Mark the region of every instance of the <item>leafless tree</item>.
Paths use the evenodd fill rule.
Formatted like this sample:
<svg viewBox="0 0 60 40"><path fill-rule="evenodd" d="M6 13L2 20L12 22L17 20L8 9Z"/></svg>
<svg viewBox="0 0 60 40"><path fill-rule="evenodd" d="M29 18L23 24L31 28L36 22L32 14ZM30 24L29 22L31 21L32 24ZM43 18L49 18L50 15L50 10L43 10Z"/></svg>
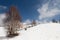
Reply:
<svg viewBox="0 0 60 40"><path fill-rule="evenodd" d="M7 26L6 30L7 28L7 35L8 33L7 37L13 37L18 35L20 33L16 32L21 28L23 27L21 21L21 17L18 12L16 8L13 6L12 6L7 14L6 13L7 19L6 18L5 22Z"/></svg>
<svg viewBox="0 0 60 40"><path fill-rule="evenodd" d="M36 25L36 21L34 19L32 22L32 26L35 26Z"/></svg>

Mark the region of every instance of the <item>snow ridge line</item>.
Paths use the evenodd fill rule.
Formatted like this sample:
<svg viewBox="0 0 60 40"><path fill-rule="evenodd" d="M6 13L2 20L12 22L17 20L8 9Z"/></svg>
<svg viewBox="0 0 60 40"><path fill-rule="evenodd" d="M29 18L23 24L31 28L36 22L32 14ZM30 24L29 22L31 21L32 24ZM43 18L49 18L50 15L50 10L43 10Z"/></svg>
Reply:
<svg viewBox="0 0 60 40"><path fill-rule="evenodd" d="M25 30L27 30L29 28L37 26L38 25L32 26L34 25L30 26L29 26L22 29L20 29L20 31L24 29Z"/></svg>

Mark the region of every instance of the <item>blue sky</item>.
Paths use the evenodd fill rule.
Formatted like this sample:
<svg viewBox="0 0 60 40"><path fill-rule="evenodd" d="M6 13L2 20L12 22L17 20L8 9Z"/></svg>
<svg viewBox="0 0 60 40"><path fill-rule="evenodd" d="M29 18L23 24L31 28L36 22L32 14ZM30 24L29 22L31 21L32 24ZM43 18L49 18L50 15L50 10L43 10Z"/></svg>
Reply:
<svg viewBox="0 0 60 40"><path fill-rule="evenodd" d="M39 19L37 18L39 14L38 13L36 9L38 8L37 5L42 3L44 1L41 0L41 2L38 0L0 0L0 5L2 6L6 6L9 10L9 7L13 5L16 6L19 12L22 17L23 20L27 20L28 19L32 20ZM6 10L2 9L3 12L6 12L4 11ZM0 9L1 9L1 8L0 7Z"/></svg>
<svg viewBox="0 0 60 40"><path fill-rule="evenodd" d="M51 19L54 18L54 19L57 19L57 17L59 17L60 15L58 15L60 12L59 11L60 9L59 9L59 6L57 7L57 4L59 4L60 2L58 3L59 0L0 0L0 5L1 7L0 7L0 13L5 13L10 7L11 6L13 5L16 6L20 14L22 16L22 19L23 21L27 20L28 18L29 20L45 20L45 19L47 20L47 17L49 20ZM4 7L6 7L5 9ZM51 13L49 13L50 11ZM48 14L46 15L46 13ZM3 7L3 6L5 6ZM55 12L55 11L57 11ZM53 16L55 16L53 17ZM56 17L56 16L58 16ZM56 6L55 5L56 5ZM47 7L47 8L46 8ZM54 14L53 14L54 13ZM48 16L47 16L48 15Z"/></svg>

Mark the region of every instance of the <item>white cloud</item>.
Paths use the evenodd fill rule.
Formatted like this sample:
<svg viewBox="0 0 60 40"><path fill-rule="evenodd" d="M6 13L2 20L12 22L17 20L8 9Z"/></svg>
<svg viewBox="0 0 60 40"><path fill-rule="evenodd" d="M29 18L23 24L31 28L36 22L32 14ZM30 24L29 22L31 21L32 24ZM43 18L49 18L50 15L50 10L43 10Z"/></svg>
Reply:
<svg viewBox="0 0 60 40"><path fill-rule="evenodd" d="M54 7L50 6L52 7L50 10L49 5L50 5L49 2L44 4L43 3L42 7L41 7L36 10L40 13L39 18L40 20L43 19L47 18L52 17L60 13L60 9L58 7ZM54 3L54 5L57 5L57 3Z"/></svg>
<svg viewBox="0 0 60 40"><path fill-rule="evenodd" d="M8 7L4 6L1 6L0 4L0 8L6 9Z"/></svg>
<svg viewBox="0 0 60 40"><path fill-rule="evenodd" d="M23 23L28 24L30 24L32 22L28 19Z"/></svg>
<svg viewBox="0 0 60 40"><path fill-rule="evenodd" d="M3 22L4 18L6 18L5 14L0 14L0 27L4 25Z"/></svg>
<svg viewBox="0 0 60 40"><path fill-rule="evenodd" d="M1 26L5 25L3 23L4 18L6 18L6 17L5 13L0 13L0 26ZM0 4L0 8L4 9L3 10L7 8L6 6L1 6Z"/></svg>

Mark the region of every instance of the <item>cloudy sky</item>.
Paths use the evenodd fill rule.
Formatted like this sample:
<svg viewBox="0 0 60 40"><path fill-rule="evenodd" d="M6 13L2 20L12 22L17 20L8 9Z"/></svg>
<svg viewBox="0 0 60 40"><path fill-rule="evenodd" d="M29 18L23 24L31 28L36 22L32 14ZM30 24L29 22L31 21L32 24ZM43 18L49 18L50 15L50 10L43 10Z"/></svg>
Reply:
<svg viewBox="0 0 60 40"><path fill-rule="evenodd" d="M0 0L0 13L2 14L6 12L12 5L16 6L19 12L22 17L23 22L24 21L29 20L33 21L32 20L48 21L49 21L53 19L59 20L60 16L60 0Z"/></svg>

